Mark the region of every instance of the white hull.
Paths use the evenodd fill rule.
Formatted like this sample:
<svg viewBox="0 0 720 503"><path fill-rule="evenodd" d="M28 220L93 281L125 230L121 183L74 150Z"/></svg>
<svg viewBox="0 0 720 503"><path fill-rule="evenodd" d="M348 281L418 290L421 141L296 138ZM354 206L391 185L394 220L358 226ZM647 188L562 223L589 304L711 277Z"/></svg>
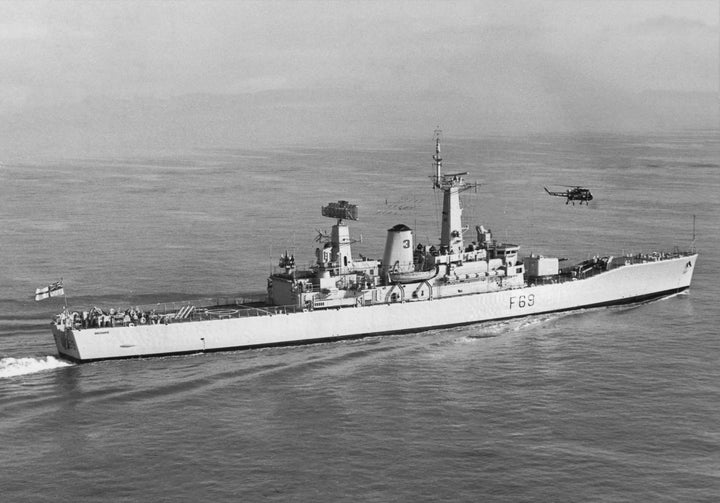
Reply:
<svg viewBox="0 0 720 503"><path fill-rule="evenodd" d="M59 354L68 359L79 362L107 359L165 355L317 342L377 334L408 332L583 308L636 302L683 291L690 286L697 255L687 255L659 261L627 265L581 280L436 299L333 309L322 309L286 314L165 324L64 330L62 326L53 324L53 333Z"/></svg>

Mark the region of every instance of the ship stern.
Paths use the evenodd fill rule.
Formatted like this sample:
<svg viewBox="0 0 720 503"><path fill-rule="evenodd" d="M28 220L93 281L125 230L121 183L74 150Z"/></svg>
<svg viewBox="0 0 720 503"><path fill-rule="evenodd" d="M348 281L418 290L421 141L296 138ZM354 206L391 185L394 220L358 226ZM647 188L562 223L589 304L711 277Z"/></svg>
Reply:
<svg viewBox="0 0 720 503"><path fill-rule="evenodd" d="M81 362L82 360L75 339L73 331L71 328L67 328L63 325L58 325L53 322L52 327L53 336L59 356L65 359L76 362Z"/></svg>

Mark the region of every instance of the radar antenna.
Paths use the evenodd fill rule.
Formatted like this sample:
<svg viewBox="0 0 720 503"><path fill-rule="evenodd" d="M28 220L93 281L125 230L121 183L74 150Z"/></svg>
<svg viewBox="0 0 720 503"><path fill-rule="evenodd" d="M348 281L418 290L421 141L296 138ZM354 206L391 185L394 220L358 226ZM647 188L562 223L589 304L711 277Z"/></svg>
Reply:
<svg viewBox="0 0 720 503"><path fill-rule="evenodd" d="M434 161L435 173L431 178L433 182L433 189L440 189L444 191L456 189L462 192L473 187L477 193L477 187L481 185L476 182L472 183L466 183L463 177L469 172L445 173L442 172L442 161L440 143L442 131L439 127L434 130L435 152L432 157Z"/></svg>

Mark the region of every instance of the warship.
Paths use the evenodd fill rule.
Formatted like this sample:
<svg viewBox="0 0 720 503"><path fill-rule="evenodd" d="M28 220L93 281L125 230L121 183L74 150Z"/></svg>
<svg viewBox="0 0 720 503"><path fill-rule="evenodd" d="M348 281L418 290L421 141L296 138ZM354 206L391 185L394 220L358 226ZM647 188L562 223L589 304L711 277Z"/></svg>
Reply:
<svg viewBox="0 0 720 503"><path fill-rule="evenodd" d="M404 333L587 308L636 303L683 292L689 288L698 256L693 246L687 251L658 252L597 257L561 268L561 258L534 254L519 256L519 245L499 242L485 226L463 227L460 193L478 185L465 181L467 172L447 173L443 172L439 133L434 138L432 189L441 191L443 199L440 240L434 245L415 244L413 230L401 223L388 229L382 260L353 255L348 223L358 219L358 206L342 200L321 207L321 214L335 222L323 243L315 251L315 263L306 269L296 268L294 256L285 252L267 281L267 294L261 298L227 298L138 306L123 311L99 308L64 310L50 322L59 356L77 362L125 358L159 356L323 342L368 336Z"/></svg>

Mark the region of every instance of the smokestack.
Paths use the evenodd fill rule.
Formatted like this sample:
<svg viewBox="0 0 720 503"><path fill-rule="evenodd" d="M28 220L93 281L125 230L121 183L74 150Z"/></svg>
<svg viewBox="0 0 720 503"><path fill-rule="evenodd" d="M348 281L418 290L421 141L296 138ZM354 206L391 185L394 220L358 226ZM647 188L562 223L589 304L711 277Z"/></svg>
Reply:
<svg viewBox="0 0 720 503"><path fill-rule="evenodd" d="M399 224L388 230L383 262L383 269L385 274L396 272L399 273L414 271L413 254L414 250L412 230L404 224Z"/></svg>

